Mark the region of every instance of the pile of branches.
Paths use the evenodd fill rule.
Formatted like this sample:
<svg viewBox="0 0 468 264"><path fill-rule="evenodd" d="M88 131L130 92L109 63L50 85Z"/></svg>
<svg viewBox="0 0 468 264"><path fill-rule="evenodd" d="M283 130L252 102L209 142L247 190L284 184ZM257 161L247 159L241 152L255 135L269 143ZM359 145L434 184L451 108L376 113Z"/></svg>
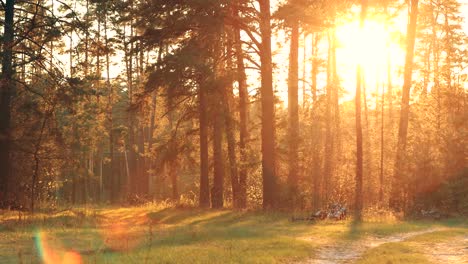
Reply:
<svg viewBox="0 0 468 264"><path fill-rule="evenodd" d="M313 221L329 219L332 220L342 220L346 218L347 214L347 208L345 205L338 203L334 203L329 205L326 209L321 209L313 213L306 217L292 217L291 221Z"/></svg>
<svg viewBox="0 0 468 264"><path fill-rule="evenodd" d="M131 206L138 206L146 204L152 201L152 198L148 195L129 194L127 195L126 204L127 204Z"/></svg>
<svg viewBox="0 0 468 264"><path fill-rule="evenodd" d="M449 215L445 213L438 210L434 208L433 208L429 210L424 210L423 208L420 212L420 217L426 219L440 220L440 219L449 217L447 216Z"/></svg>

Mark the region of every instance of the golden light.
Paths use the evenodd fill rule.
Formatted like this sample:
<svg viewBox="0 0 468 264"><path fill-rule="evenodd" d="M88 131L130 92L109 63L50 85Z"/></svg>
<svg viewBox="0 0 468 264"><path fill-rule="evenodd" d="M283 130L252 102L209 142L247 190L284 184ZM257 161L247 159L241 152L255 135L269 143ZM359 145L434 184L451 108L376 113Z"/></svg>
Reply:
<svg viewBox="0 0 468 264"><path fill-rule="evenodd" d="M341 56L337 57L341 60L345 60L352 64L360 63L364 66L368 66L385 65L385 60L387 48L387 40L390 38L384 24L374 21L370 21L366 22L363 28L360 27L358 22L356 21L341 26L337 28L337 35Z"/></svg>
<svg viewBox="0 0 468 264"><path fill-rule="evenodd" d="M342 84L347 92L348 96L354 95L355 83L355 73L356 65L360 64L364 70L366 84L374 86L377 84L387 80L387 68L389 64L392 71L396 70L403 60L404 56L404 51L400 44L400 40L393 37L391 32L398 32L402 30L395 26L389 25L383 20L368 18L361 28L358 19L341 24L336 28L337 48L337 70L343 82Z"/></svg>

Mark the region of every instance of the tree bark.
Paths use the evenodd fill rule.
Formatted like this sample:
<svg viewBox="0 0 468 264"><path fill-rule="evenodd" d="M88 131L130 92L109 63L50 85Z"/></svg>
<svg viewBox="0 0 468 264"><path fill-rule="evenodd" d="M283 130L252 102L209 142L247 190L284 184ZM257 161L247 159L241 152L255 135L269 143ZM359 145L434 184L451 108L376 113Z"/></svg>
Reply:
<svg viewBox="0 0 468 264"><path fill-rule="evenodd" d="M313 125L312 130L312 162L313 192L313 201L312 201L314 210L318 210L320 207L320 191L321 187L320 174L320 160L319 156L320 142L319 138L320 136L320 123L317 121L318 119L317 81L319 70L319 64L317 56L319 37L317 33L312 34L311 47L312 64L311 73L312 106L312 121Z"/></svg>
<svg viewBox="0 0 468 264"><path fill-rule="evenodd" d="M244 60L241 38L240 29L237 27L234 34L235 41L234 42L236 55L237 73L237 79L239 87L239 104L240 126L240 139L239 143L240 155L239 178L239 200L238 204L240 208L245 208L247 204L247 165L248 159L247 155L248 151L247 143L249 140L248 121L249 105L249 97L247 87Z"/></svg>
<svg viewBox="0 0 468 264"><path fill-rule="evenodd" d="M292 208L296 207L298 190L298 169L299 165L298 158L299 130L298 94L298 64L299 36L299 24L297 20L291 22L291 34L290 49L288 83L288 103L289 123L288 130L289 152L288 156L289 162L288 189L289 198Z"/></svg>
<svg viewBox="0 0 468 264"><path fill-rule="evenodd" d="M223 106L218 102L222 102L222 94L220 90L223 87L216 87L216 91L214 93L213 102L217 102L215 104L213 116L214 120L213 125L213 154L214 170L213 185L211 194L211 198L212 208L222 208L224 204L224 168L223 141L223 121L224 115Z"/></svg>
<svg viewBox="0 0 468 264"><path fill-rule="evenodd" d="M12 64L13 58L14 28L14 10L15 0L6 0L5 5L5 15L3 40L2 69L2 74L0 84L0 201L6 204L0 204L0 207L8 206L9 195L8 194L11 177L11 167L10 163L11 143L10 128L11 130L11 97L14 89L13 74L13 68Z"/></svg>
<svg viewBox="0 0 468 264"><path fill-rule="evenodd" d="M332 115L333 94L334 86L333 80L334 78L333 74L332 51L332 43L331 34L329 30L328 35L328 48L327 71L326 98L326 104L325 117L326 123L325 132L324 167L323 172L324 196L324 202L327 203L329 202L330 184L332 175L333 151Z"/></svg>
<svg viewBox="0 0 468 264"><path fill-rule="evenodd" d="M418 0L410 0L409 5L410 14L407 32L406 54L404 72L404 81L402 91L402 98L398 136L397 150L396 157L394 175L391 190L390 207L398 211L404 210L405 205L404 195L406 187L404 165L405 167L405 157L407 140L409 109L410 92L412 79L412 75L414 51L416 36L416 31L418 11Z"/></svg>
<svg viewBox="0 0 468 264"><path fill-rule="evenodd" d="M271 27L270 0L259 0L260 10L260 30L262 40L260 50L261 72L261 94L262 116L262 127L261 131L262 139L262 170L263 192L263 209L271 209L277 206L277 188L275 137L275 99L273 91L271 40Z"/></svg>
<svg viewBox="0 0 468 264"><path fill-rule="evenodd" d="M109 91L107 113L108 111L109 131L109 145L111 173L110 173L109 177L110 199L111 203L116 203L118 194L117 187L119 180L115 178L118 175L115 161L114 152L114 143L113 120L113 88L110 81L110 59L109 52L106 52L105 58L106 62L106 86ZM107 12L105 9L104 20L104 43L107 51L109 50L108 27L108 23Z"/></svg>
<svg viewBox="0 0 468 264"><path fill-rule="evenodd" d="M210 206L210 198L209 179L208 172L209 174L208 140L208 127L207 104L207 99L206 88L203 84L199 84L198 92L199 106L199 116L200 138L200 181L199 202L199 206L205 208Z"/></svg>
<svg viewBox="0 0 468 264"><path fill-rule="evenodd" d="M238 164L236 154L236 148L235 129L233 111L233 90L232 79L231 75L228 75L228 80L227 84L222 91L222 96L224 108L223 109L224 113L225 129L228 151L229 167L231 179L232 199L234 209L235 208L240 208L239 203L239 185ZM233 71L233 60L232 55L234 51L233 40L234 29L230 28L231 29L225 29L226 35L226 67L228 74Z"/></svg>
<svg viewBox="0 0 468 264"><path fill-rule="evenodd" d="M356 90L355 105L356 119L355 117L356 125L356 175L355 179L356 183L355 198L355 220L360 222L362 217L363 199L362 195L363 183L363 145L361 117L361 92L363 79L362 72L362 67L360 63L358 63L356 71ZM363 29L367 13L367 0L361 0L361 7L360 28Z"/></svg>

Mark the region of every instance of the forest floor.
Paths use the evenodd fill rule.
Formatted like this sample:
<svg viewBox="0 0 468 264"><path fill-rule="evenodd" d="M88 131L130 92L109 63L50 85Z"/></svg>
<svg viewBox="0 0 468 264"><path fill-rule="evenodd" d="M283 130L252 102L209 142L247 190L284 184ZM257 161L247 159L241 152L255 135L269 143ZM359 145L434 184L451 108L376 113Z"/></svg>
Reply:
<svg viewBox="0 0 468 264"><path fill-rule="evenodd" d="M357 225L350 220L309 222L291 222L288 214L245 211L160 208L153 206L128 208L84 208L54 212L41 212L32 217L15 211L0 211L0 263L44 263L48 264L65 263L226 263L468 263L468 219L459 218L440 221L400 221L393 219L369 219Z"/></svg>

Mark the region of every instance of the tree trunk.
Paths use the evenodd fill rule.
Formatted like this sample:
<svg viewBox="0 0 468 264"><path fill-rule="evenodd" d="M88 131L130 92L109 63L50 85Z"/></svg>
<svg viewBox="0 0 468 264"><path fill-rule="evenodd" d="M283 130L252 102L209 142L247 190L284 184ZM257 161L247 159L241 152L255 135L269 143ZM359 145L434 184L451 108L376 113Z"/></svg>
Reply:
<svg viewBox="0 0 468 264"><path fill-rule="evenodd" d="M230 91L226 90L224 96L223 100L225 116L225 129L228 148L229 167L231 176L231 183L233 198L233 206L236 208L241 208L239 204L239 187L238 166L237 162L236 151L235 129L233 122L233 118L230 105L232 100L232 86Z"/></svg>
<svg viewBox="0 0 468 264"><path fill-rule="evenodd" d="M337 45L336 32L336 28L333 28L332 35L332 51L333 84L333 90L334 118L334 141L333 141L335 148L335 160L334 165L332 168L332 175L336 175L338 169L336 165L341 165L342 155L341 132L340 104L339 106L340 92L340 87L339 78L337 70L337 64L336 51Z"/></svg>
<svg viewBox="0 0 468 264"><path fill-rule="evenodd" d="M320 160L319 156L320 142L319 138L321 133L320 122L317 121L318 119L317 80L319 71L319 63L317 57L317 53L319 39L319 35L315 32L312 36L311 47L312 64L311 75L312 104L312 121L313 125L312 130L312 162L313 192L313 200L312 202L314 210L318 210L320 207L320 194L321 184L320 177L321 179L320 166Z"/></svg>
<svg viewBox="0 0 468 264"><path fill-rule="evenodd" d="M238 164L236 154L236 148L235 129L233 111L233 88L231 76L228 76L229 79L228 83L222 91L222 97L224 108L223 107L224 114L225 128L228 151L229 166L231 179L232 196L233 208L239 208L239 187ZM234 51L233 46L233 38L234 30L230 29L225 29L226 35L226 68L228 73L233 72L233 58L231 57Z"/></svg>
<svg viewBox="0 0 468 264"><path fill-rule="evenodd" d="M275 127L275 99L273 91L272 76L272 64L271 41L271 29L270 0L259 0L260 10L260 28L262 40L260 50L261 72L261 94L262 116L262 127L261 131L262 139L262 170L263 192L263 209L271 209L277 207L277 178L276 174Z"/></svg>
<svg viewBox="0 0 468 264"><path fill-rule="evenodd" d="M355 209L355 221L361 221L362 216L363 200L362 194L363 176L363 145L361 117L361 91L363 79L361 65L362 64L358 63L356 73L356 89L355 106L356 118L355 117L356 124L356 172ZM367 0L361 0L361 11L360 24L361 30L364 26L366 17L367 7Z"/></svg>
<svg viewBox="0 0 468 264"><path fill-rule="evenodd" d="M156 189L154 185L156 184L155 177L153 169L154 164L152 154L152 150L154 142L154 138L153 136L155 128L155 121L157 105L157 98L158 90L152 92L151 108L150 119L150 123L148 139L148 150L150 154L146 161L149 171L147 172L148 176L149 193L154 194ZM159 45L157 61L157 65L161 65L160 64L162 57L163 46L161 42Z"/></svg>
<svg viewBox="0 0 468 264"><path fill-rule="evenodd" d="M299 38L299 24L297 20L293 21L292 20L290 49L288 87L288 101L289 123L288 130L289 152L288 159L289 157L289 164L288 189L289 199L293 209L297 203L298 185L298 166L299 168L298 159L299 129L298 97L298 60Z"/></svg>
<svg viewBox="0 0 468 264"><path fill-rule="evenodd" d="M214 170L213 185L211 194L211 198L212 208L222 208L224 200L224 166L223 143L223 121L224 115L223 106L219 103L222 95L220 91L221 87L216 87L216 91L214 93L213 102L217 102L215 104L213 115L214 120L213 125L213 154Z"/></svg>
<svg viewBox="0 0 468 264"><path fill-rule="evenodd" d="M13 59L14 19L14 10L15 0L6 0L5 5L5 15L3 40L2 69L2 74L0 84L0 202L0 207L8 206L9 201L9 197L8 193L11 176L10 154L11 150L11 138L10 134L11 124L11 97L13 93L14 86L13 77L13 68L12 63Z"/></svg>
<svg viewBox="0 0 468 264"><path fill-rule="evenodd" d="M405 158L407 138L408 127L409 109L410 91L412 79L412 74L414 51L415 44L418 9L418 0L411 0L409 3L410 16L407 31L406 54L404 72L404 81L402 91L402 98L399 127L397 149L394 174L391 190L390 207L398 211L404 210L405 205L404 196L406 187L404 166L405 168Z"/></svg>
<svg viewBox="0 0 468 264"><path fill-rule="evenodd" d="M116 203L118 194L117 187L118 179L116 182L117 171L115 159L114 154L114 143L113 120L113 88L110 81L110 57L108 52L106 52L105 58L106 60L106 86L109 91L107 112L108 110L109 132L109 145L111 173L110 173L109 177L110 199L111 203ZM109 43L107 29L108 29L107 12L104 15L104 39L106 51L110 50L109 49Z"/></svg>
<svg viewBox="0 0 468 264"><path fill-rule="evenodd" d="M247 143L249 140L248 121L249 105L249 97L247 88L245 68L240 29L236 26L234 34L234 41L236 57L238 87L239 91L239 104L240 126L240 139L239 143L240 155L239 178L239 199L238 204L240 208L245 208L247 204L247 165L248 159L247 155L248 151ZM237 9L235 16L238 16Z"/></svg>
<svg viewBox="0 0 468 264"><path fill-rule="evenodd" d="M209 179L208 172L209 174L208 140L208 127L207 104L207 98L206 89L203 84L199 84L198 92L199 106L199 116L200 138L200 183L199 202L199 206L204 208L209 207L210 203L210 198Z"/></svg>
<svg viewBox="0 0 468 264"><path fill-rule="evenodd" d="M328 35L328 52L327 73L326 96L326 107L325 114L326 126L325 131L324 170L323 176L324 190L324 202L327 203L329 202L330 184L332 175L333 151L333 143L332 122L333 124L332 115L332 106L334 79L333 73L332 52L332 45L331 34L329 30Z"/></svg>

